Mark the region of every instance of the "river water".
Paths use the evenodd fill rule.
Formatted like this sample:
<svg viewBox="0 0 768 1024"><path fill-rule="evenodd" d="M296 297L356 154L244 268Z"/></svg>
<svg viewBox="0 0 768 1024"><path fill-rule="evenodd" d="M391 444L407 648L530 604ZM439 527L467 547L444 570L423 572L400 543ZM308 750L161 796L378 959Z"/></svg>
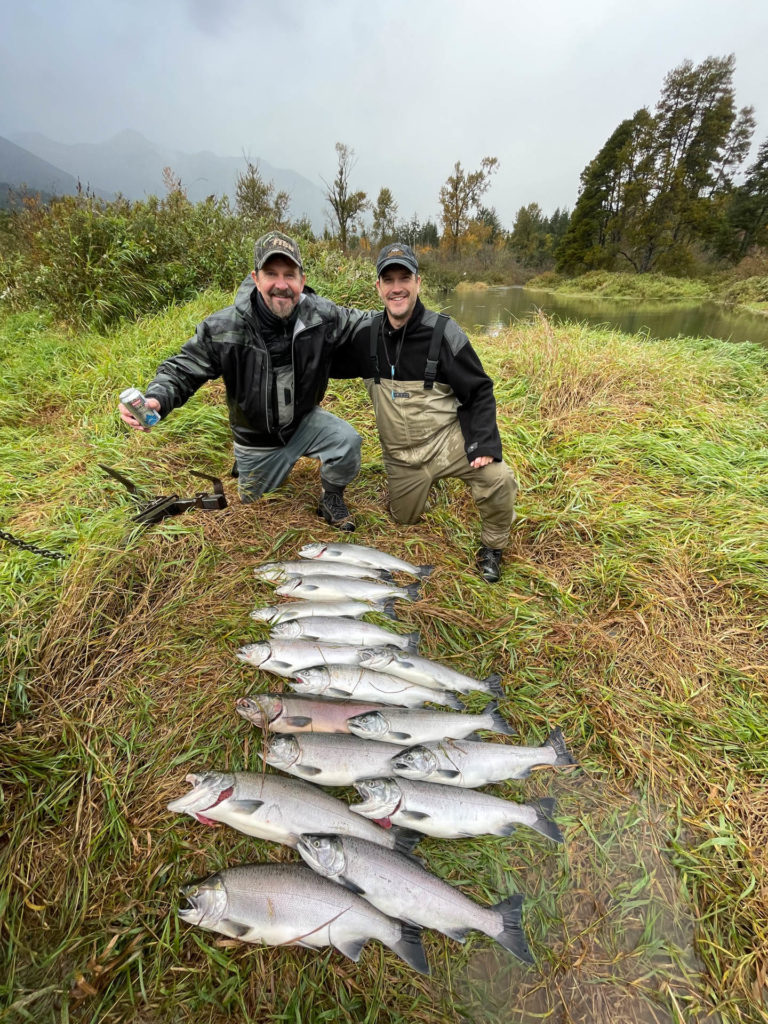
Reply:
<svg viewBox="0 0 768 1024"><path fill-rule="evenodd" d="M629 333L641 333L659 339L682 336L715 338L735 342L749 341L768 346L768 316L729 312L711 301L690 305L651 304L640 305L629 300L613 301L599 298L567 296L515 286L496 286L482 289L458 289L441 296L441 308L455 318L465 330L488 330L532 317L539 309L554 318L614 327Z"/></svg>

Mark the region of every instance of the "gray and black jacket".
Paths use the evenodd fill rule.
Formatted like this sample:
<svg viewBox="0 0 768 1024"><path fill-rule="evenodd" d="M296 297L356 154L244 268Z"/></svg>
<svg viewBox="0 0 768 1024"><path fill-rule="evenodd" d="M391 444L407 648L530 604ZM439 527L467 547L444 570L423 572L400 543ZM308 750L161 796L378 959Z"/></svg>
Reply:
<svg viewBox="0 0 768 1024"><path fill-rule="evenodd" d="M236 442L247 447L277 447L285 445L306 415L321 402L327 387L333 354L371 314L339 306L313 293L302 293L298 307L291 344L291 364L274 369L255 308L256 288L250 275L240 284L234 304L214 313L201 322L179 353L163 361L144 394L159 400L163 417L186 402L206 381L221 377L225 384L230 424Z"/></svg>

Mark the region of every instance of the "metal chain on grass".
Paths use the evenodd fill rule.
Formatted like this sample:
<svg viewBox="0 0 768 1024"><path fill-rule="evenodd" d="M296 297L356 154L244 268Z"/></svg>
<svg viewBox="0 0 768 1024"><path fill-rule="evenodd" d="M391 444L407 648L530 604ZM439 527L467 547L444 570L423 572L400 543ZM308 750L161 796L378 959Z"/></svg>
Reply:
<svg viewBox="0 0 768 1024"><path fill-rule="evenodd" d="M64 553L47 549L25 541L15 537L6 531L0 529L0 540L4 540L23 550L45 557L61 560L66 560L69 556Z"/></svg>

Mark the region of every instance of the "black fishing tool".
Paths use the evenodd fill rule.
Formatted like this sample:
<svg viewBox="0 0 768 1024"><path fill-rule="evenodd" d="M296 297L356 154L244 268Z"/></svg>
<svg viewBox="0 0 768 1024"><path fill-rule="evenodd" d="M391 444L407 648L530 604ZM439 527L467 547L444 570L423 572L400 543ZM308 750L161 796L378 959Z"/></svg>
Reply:
<svg viewBox="0 0 768 1024"><path fill-rule="evenodd" d="M132 520L144 526L156 523L169 516L179 515L191 508L199 508L205 510L215 510L227 507L227 501L220 478L190 469L191 474L209 481L213 484L213 492L198 492L191 498L181 498L175 494L167 496L157 496L141 503L140 511ZM115 469L103 464L98 464L102 470L125 486L132 495L140 499L140 493L133 482Z"/></svg>

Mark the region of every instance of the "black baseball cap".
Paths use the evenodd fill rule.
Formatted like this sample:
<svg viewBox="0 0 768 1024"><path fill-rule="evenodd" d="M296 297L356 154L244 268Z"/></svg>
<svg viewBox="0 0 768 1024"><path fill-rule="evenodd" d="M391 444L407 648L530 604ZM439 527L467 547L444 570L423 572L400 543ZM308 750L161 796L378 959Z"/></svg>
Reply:
<svg viewBox="0 0 768 1024"><path fill-rule="evenodd" d="M388 266L397 265L405 267L414 274L418 276L418 261L411 247L406 244L396 242L383 247L379 253L376 264L377 278Z"/></svg>
<svg viewBox="0 0 768 1024"><path fill-rule="evenodd" d="M292 261L303 271L303 267L298 244L288 236L278 231L273 231L262 236L256 241L254 249L254 262L256 271L261 270L268 259L276 255L282 256Z"/></svg>

